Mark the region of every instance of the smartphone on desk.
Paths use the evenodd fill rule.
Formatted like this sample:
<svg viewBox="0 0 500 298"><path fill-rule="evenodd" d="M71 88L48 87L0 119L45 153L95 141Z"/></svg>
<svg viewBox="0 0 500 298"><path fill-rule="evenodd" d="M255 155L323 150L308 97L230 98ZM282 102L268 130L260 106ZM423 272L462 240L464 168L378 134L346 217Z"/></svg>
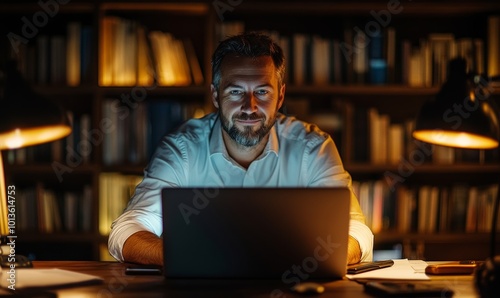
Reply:
<svg viewBox="0 0 500 298"><path fill-rule="evenodd" d="M390 267L394 265L394 261L392 260L383 260L379 261L369 262L350 265L347 268L347 274L357 274L374 270L379 269Z"/></svg>
<svg viewBox="0 0 500 298"><path fill-rule="evenodd" d="M161 266L153 265L144 265L134 264L126 267L125 272L126 275L161 275L162 273L162 268Z"/></svg>
<svg viewBox="0 0 500 298"><path fill-rule="evenodd" d="M426 267L425 272L426 274L435 275L463 275L472 274L477 266L481 262L471 261L458 261L456 262L450 262L435 264L431 264Z"/></svg>
<svg viewBox="0 0 500 298"><path fill-rule="evenodd" d="M452 297L454 293L450 288L445 287L421 283L393 282L374 281L368 282L364 285L365 292L369 293L378 297Z"/></svg>

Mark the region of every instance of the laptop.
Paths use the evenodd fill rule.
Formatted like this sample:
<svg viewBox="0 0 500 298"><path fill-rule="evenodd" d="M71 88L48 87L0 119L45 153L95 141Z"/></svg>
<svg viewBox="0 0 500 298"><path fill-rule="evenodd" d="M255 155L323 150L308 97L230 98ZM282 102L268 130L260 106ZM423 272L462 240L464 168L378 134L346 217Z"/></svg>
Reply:
<svg viewBox="0 0 500 298"><path fill-rule="evenodd" d="M279 279L286 283L296 282L313 279L338 279L343 277L346 272L349 217L350 205L350 191L346 188L164 188L162 193L164 262L163 272L167 279Z"/></svg>

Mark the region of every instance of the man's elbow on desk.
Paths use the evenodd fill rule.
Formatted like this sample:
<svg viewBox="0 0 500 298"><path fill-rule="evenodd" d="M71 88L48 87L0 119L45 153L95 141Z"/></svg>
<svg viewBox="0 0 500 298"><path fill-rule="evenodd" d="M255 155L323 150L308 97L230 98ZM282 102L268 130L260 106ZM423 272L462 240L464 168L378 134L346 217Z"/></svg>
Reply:
<svg viewBox="0 0 500 298"><path fill-rule="evenodd" d="M359 263L361 260L361 255L362 255L360 246L358 242L354 237L350 236L349 235L348 244L347 261L348 265L353 264Z"/></svg>
<svg viewBox="0 0 500 298"><path fill-rule="evenodd" d="M125 242L123 246L122 253L125 262L129 262L134 263L152 265L163 265L163 246L162 239L154 234L150 232L146 231L140 231L131 235Z"/></svg>

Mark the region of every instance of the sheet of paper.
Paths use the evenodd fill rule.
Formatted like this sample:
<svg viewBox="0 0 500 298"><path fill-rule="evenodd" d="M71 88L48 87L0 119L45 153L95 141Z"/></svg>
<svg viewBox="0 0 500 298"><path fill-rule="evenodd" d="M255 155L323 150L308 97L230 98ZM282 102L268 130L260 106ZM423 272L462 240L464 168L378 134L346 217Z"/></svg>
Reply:
<svg viewBox="0 0 500 298"><path fill-rule="evenodd" d="M430 279L425 273L426 262L421 260L395 259L393 266L381 269L374 270L354 275L350 274L346 275L347 278L352 279L376 279L399 280L428 280Z"/></svg>
<svg viewBox="0 0 500 298"><path fill-rule="evenodd" d="M0 274L1 275L0 282L0 287L8 289L15 289L38 288L53 287L67 285L81 285L99 283L104 280L100 277L67 270L57 269L44 269L28 268L16 269L14 273L10 273L5 267Z"/></svg>

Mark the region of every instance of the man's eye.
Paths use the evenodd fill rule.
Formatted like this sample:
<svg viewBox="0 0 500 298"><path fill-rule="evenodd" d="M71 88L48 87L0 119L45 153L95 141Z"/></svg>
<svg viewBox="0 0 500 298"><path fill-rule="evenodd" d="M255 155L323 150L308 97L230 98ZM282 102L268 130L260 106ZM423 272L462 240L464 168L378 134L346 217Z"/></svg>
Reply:
<svg viewBox="0 0 500 298"><path fill-rule="evenodd" d="M256 94L261 95L265 95L269 93L269 91L265 90L258 90L257 89Z"/></svg>
<svg viewBox="0 0 500 298"><path fill-rule="evenodd" d="M241 95L243 92L239 90L231 90L230 89L229 94L234 95Z"/></svg>

